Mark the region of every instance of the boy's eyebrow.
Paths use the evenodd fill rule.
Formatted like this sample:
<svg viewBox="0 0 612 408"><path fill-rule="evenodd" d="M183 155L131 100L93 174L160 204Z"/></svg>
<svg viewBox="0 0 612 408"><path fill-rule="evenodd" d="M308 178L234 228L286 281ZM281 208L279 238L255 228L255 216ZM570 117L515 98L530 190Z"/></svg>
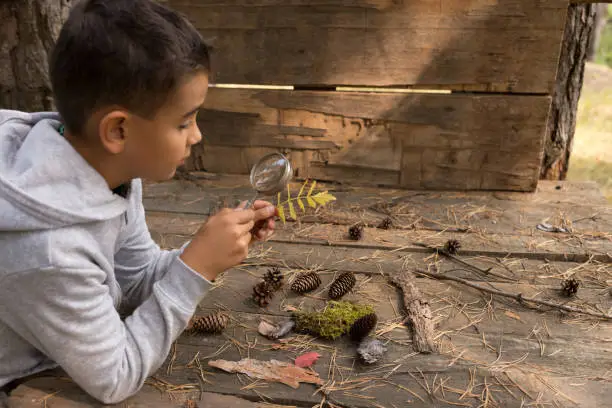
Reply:
<svg viewBox="0 0 612 408"><path fill-rule="evenodd" d="M194 114L202 108L203 102L202 104L193 109L187 113L183 115L183 118L186 118Z"/></svg>

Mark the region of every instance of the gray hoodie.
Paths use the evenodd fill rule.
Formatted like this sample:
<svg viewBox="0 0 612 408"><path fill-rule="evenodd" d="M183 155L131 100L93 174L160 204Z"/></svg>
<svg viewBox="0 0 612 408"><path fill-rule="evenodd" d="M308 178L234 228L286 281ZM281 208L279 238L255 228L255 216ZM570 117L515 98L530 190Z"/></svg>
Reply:
<svg viewBox="0 0 612 408"><path fill-rule="evenodd" d="M14 379L59 366L86 392L104 403L117 403L131 396L141 388L146 378L157 370L168 355L173 342L186 327L197 306L210 287L210 282L184 264L178 257L181 250L163 251L152 240L145 223L141 180L133 180L125 197L110 190L105 181L72 147L58 132L60 118L54 113L27 113L0 109L0 387ZM123 307L132 312L123 322L118 312Z"/></svg>

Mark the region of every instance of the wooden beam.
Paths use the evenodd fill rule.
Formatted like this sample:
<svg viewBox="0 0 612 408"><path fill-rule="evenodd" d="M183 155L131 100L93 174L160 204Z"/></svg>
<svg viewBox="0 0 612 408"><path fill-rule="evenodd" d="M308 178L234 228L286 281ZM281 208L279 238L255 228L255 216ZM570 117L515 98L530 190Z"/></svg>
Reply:
<svg viewBox="0 0 612 408"><path fill-rule="evenodd" d="M549 93L553 87L568 0L502 0L494 3L489 0L427 0L398 2L389 0L355 1L265 1L261 2L170 0L166 3L186 14L213 46L216 82L238 84L303 85L421 86L442 85L449 89L478 88L499 92Z"/></svg>

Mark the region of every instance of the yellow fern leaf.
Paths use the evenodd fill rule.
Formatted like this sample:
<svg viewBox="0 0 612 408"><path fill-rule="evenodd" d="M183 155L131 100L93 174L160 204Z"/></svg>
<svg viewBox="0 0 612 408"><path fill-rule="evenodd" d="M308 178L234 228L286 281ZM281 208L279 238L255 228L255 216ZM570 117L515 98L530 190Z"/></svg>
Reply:
<svg viewBox="0 0 612 408"><path fill-rule="evenodd" d="M314 200L321 205L325 205L329 202L337 199L332 195L326 191L315 194L313 197Z"/></svg>
<svg viewBox="0 0 612 408"><path fill-rule="evenodd" d="M302 197L301 196L306 185L307 185L308 181L307 179L302 185L297 196L298 199Z"/></svg>
<svg viewBox="0 0 612 408"><path fill-rule="evenodd" d="M297 220L297 216L293 205L292 201L288 201L288 204L290 216L292 219Z"/></svg>
<svg viewBox="0 0 612 408"><path fill-rule="evenodd" d="M296 200L298 204L302 211L303 212L305 212L305 207L301 199L299 198L296 199Z"/></svg>
<svg viewBox="0 0 612 408"><path fill-rule="evenodd" d="M316 180L314 180L312 184L311 185L311 186L307 195L307 197L310 197L312 193L312 191L313 191L316 184Z"/></svg>
<svg viewBox="0 0 612 408"><path fill-rule="evenodd" d="M281 200L281 198L280 191L277 196L277 203L276 207L278 212L279 217L285 225L286 221L284 213L284 209L282 204L280 200Z"/></svg>

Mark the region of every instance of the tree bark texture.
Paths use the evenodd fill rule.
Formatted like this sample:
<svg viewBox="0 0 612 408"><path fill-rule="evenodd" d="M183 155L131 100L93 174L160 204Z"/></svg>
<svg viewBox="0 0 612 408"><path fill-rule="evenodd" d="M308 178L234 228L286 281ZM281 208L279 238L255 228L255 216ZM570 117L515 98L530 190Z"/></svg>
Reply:
<svg viewBox="0 0 612 408"><path fill-rule="evenodd" d="M0 108L30 111L54 110L48 71L48 58L63 23L67 18L72 0L2 0L0 4Z"/></svg>
<svg viewBox="0 0 612 408"><path fill-rule="evenodd" d="M543 161L540 175L542 179L557 180L564 180L567 174L576 122L577 109L583 81L585 64L595 17L597 4L569 5L565 30L559 62L556 85L553 95L552 106L549 114L546 137Z"/></svg>

